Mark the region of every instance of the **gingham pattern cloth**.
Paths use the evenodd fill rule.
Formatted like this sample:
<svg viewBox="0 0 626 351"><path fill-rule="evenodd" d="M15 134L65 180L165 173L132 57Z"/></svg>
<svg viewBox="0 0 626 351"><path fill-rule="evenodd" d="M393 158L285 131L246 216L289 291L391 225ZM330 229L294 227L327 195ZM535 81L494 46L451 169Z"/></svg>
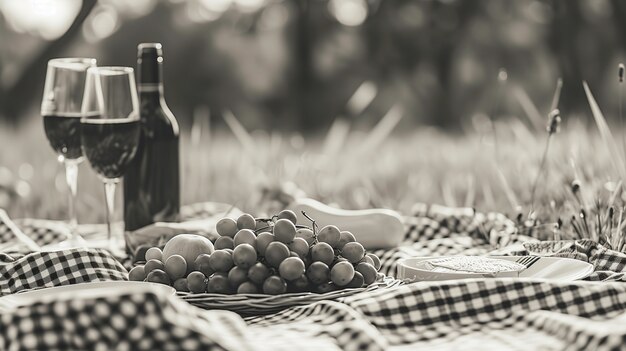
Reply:
<svg viewBox="0 0 626 351"><path fill-rule="evenodd" d="M558 282L504 278L412 283L397 288L376 290L347 297L337 301L325 301L284 310L275 314L243 318L231 312L198 309L173 296L164 296L147 293L41 303L0 313L0 350L47 349L193 350L197 349L260 350L409 350L613 350L626 349L626 284L622 283L626 269L626 255L605 248L591 241L539 242L517 233L514 223L500 214L481 214L467 209L450 209L417 205L414 217L407 218L407 236L399 248L377 252L382 257L384 273L393 273L396 259L418 255L512 253L568 257L589 261L596 270L586 281ZM124 268L105 252L96 250L71 250L56 254L34 253L21 257L12 257L0 266L0 293L5 294L40 287L76 283L80 281L125 279L127 274ZM202 215L202 206L196 206L193 212L194 218ZM78 274L72 267L86 267Z"/></svg>

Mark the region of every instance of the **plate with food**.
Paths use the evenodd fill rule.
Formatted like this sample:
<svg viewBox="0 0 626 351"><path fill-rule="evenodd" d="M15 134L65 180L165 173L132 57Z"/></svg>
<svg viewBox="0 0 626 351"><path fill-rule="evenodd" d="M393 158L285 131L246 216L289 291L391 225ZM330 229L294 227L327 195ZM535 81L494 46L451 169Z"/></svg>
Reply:
<svg viewBox="0 0 626 351"><path fill-rule="evenodd" d="M129 280L158 283L174 287L182 299L198 307L209 309L226 309L246 315L275 312L286 308L324 300L339 299L359 292L395 286L403 283L379 273L381 262L375 254L369 253L357 239L360 235L330 224L320 227L314 217L303 212L304 220L298 218L294 211L285 210L269 218L256 218L249 214L243 214L235 218L225 217L216 222L216 232L220 235L213 242L205 237L193 234L178 234L165 243L164 247L151 247L145 251L145 261L138 261L129 273Z"/></svg>
<svg viewBox="0 0 626 351"><path fill-rule="evenodd" d="M520 256L446 256L442 257L419 257L403 259L397 262L398 278L413 281L429 281L477 278L527 278L569 281L582 279L588 276L593 272L594 268L590 263L573 259L558 257Z"/></svg>

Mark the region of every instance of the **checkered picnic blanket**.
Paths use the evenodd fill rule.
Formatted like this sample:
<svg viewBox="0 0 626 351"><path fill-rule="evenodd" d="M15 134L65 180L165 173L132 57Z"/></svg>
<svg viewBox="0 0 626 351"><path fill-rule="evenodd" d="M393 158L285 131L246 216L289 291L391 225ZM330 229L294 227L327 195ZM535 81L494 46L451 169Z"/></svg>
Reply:
<svg viewBox="0 0 626 351"><path fill-rule="evenodd" d="M595 272L583 282L559 282L506 278L413 283L398 287L361 293L333 301L323 301L303 306L289 308L274 314L242 318L233 312L198 309L173 296L163 296L156 293L138 293L99 298L40 303L0 313L0 350L45 349L195 350L209 348L231 350L334 350L401 350L406 349L435 350L444 349L463 350L616 350L626 348L626 298L626 255L605 248L589 240L549 242L540 242L516 233L515 224L502 215L475 213L471 211L422 206L408 219L405 242L397 248L376 253L382 256L384 273L393 274L396 261L401 258L422 255L510 253L519 254L553 255L584 260L595 265ZM127 279L126 269L104 250L69 250L61 253L32 253L24 256L6 255L0 258L0 295L11 294L27 289L70 284L86 281ZM40 243L42 232L28 229L25 223L19 225ZM11 238L0 225L0 238Z"/></svg>

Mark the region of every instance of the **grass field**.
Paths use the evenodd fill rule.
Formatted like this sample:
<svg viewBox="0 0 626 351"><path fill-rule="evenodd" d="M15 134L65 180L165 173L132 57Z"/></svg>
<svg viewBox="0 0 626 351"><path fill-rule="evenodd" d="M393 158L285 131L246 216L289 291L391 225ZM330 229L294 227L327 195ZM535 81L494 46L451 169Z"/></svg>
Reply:
<svg viewBox="0 0 626 351"><path fill-rule="evenodd" d="M310 196L347 208L388 207L408 213L415 202L474 207L480 211L498 211L514 217L527 218L533 209L536 217L543 223L555 222L559 217L568 225L572 215L578 216L582 207L590 217L600 208L600 227L605 226L609 205L615 207L611 225L616 227L622 203L621 182L623 171L621 149L608 151L606 135L601 136L592 117L563 118L561 132L552 135L542 174L538 175L548 133L520 119L501 120L495 124L485 117L473 120L473 129L457 135L447 134L432 128L418 128L412 131L388 132L396 121L389 117L369 132L351 131L339 122L325 135L304 138L297 134L248 133L238 128L235 118L226 121L231 125L210 131L196 126L192 132L184 131L182 148L183 202L214 201L232 203L255 214L262 189L292 182ZM0 163L0 184L10 184L11 192L0 192L0 204L14 217L65 218L67 202L63 170L48 145L39 119L35 119L16 130L6 127L0 128L0 147L3 151ZM104 200L100 181L86 162L80 167L78 216L81 223L104 221ZM614 132L614 143L622 143L621 136ZM536 178L537 183L533 202L532 191ZM118 206L122 203L118 194Z"/></svg>

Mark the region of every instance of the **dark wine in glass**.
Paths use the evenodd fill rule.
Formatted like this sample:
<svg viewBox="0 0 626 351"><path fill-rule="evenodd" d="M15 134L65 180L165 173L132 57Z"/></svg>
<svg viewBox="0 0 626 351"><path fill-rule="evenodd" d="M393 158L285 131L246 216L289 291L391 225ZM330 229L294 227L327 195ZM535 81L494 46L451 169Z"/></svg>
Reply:
<svg viewBox="0 0 626 351"><path fill-rule="evenodd" d="M139 120L115 119L100 119L96 117L83 119L82 126L82 137L81 139L84 152L92 168L101 176L108 179L114 179L122 177L136 153L139 138L140 128Z"/></svg>
<svg viewBox="0 0 626 351"><path fill-rule="evenodd" d="M44 128L46 136L51 146L54 150L58 154L69 160L75 160L81 158L82 154L80 136L80 129L81 125L80 121L81 117L80 115L44 115Z"/></svg>

